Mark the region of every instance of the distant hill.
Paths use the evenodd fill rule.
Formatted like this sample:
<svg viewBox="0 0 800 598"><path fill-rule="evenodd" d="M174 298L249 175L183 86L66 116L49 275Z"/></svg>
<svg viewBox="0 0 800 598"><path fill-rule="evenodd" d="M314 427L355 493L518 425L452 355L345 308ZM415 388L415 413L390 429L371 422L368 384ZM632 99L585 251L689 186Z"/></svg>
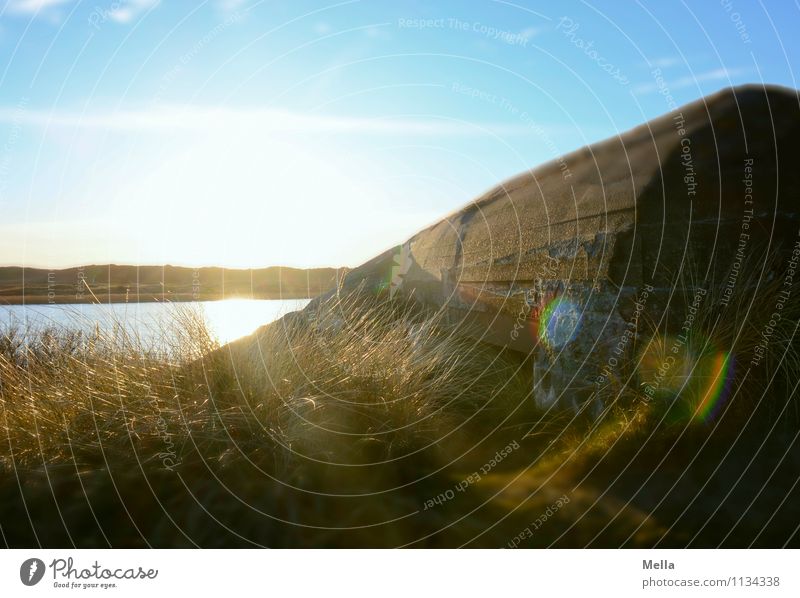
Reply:
<svg viewBox="0 0 800 598"><path fill-rule="evenodd" d="M246 298L269 299L314 297L334 287L338 277L343 276L347 269L330 268L300 269L284 267L272 267L257 269L234 269L215 267L196 268L172 266L138 266L109 264L105 265L92 265L56 270L16 267L0 267L0 304L37 303L87 303L95 301L94 296L101 302L125 302L213 300L227 298Z"/></svg>

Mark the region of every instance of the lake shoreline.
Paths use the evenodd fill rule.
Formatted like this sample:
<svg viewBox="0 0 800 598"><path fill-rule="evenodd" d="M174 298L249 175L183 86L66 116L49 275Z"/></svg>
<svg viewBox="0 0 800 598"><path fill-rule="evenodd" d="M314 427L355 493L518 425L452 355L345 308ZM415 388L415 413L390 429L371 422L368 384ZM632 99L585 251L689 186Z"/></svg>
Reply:
<svg viewBox="0 0 800 598"><path fill-rule="evenodd" d="M60 331L71 330L90 334L98 330L111 335L115 334L122 328L144 345L163 348L165 336L169 336L177 327L191 322L200 323L222 345L251 334L257 329L278 319L287 313L303 309L310 299L255 300L229 297L222 301L209 300L188 302L156 301L143 302L35 304L0 305L0 352L4 334L12 333L12 337L19 333L26 335L31 331L44 330Z"/></svg>
<svg viewBox="0 0 800 598"><path fill-rule="evenodd" d="M187 303L203 301L218 301L236 299L259 300L291 300L312 299L318 295L311 296L306 293L238 293L234 294L214 293L202 293L196 296L189 294L178 293L150 294L116 293L104 293L92 295L87 292L81 296L61 294L51 296L38 294L30 295L15 295L4 297L0 295L0 305L8 306L17 305L52 305L99 304L172 303Z"/></svg>
<svg viewBox="0 0 800 598"><path fill-rule="evenodd" d="M229 299L278 300L310 299L336 287L347 272L347 268L323 268L301 269L286 267L271 267L256 269L236 269L216 267L143 266L107 264L82 266L57 270L11 266L0 267L0 305L90 304L214 301Z"/></svg>

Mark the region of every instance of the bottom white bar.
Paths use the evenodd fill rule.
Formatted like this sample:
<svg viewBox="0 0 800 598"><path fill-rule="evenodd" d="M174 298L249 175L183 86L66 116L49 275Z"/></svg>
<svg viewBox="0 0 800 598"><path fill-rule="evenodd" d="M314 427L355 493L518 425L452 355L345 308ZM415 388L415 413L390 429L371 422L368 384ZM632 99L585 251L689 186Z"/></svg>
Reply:
<svg viewBox="0 0 800 598"><path fill-rule="evenodd" d="M467 597L552 595L629 596L800 596L798 580L798 551L762 550L569 550L549 551L519 550L421 551L333 550L280 551L234 550L7 550L0 552L0 596L96 595L113 596L170 596L191 591L191 596L237 596L236 591L275 596L330 596L398 598L449 596Z"/></svg>

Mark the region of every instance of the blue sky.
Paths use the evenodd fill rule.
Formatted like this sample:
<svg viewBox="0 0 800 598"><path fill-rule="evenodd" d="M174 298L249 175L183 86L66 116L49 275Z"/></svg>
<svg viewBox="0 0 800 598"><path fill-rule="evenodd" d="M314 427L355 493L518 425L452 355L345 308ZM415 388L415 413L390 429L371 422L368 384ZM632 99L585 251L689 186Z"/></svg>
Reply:
<svg viewBox="0 0 800 598"><path fill-rule="evenodd" d="M0 263L56 267L86 263L166 263L240 266L289 265L354 265L395 244L504 179L585 144L611 136L667 111L666 90L680 105L734 83L765 82L795 87L800 11L796 3L729 0L698 2L426 2L356 1L346 2L210 0L198 3L161 0L0 0Z"/></svg>

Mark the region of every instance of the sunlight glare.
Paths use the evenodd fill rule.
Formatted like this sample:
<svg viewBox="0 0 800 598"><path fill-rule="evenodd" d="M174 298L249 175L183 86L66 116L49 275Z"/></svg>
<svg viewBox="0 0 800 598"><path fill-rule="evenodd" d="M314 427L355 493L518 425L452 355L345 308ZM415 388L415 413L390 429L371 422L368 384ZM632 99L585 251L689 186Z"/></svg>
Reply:
<svg viewBox="0 0 800 598"><path fill-rule="evenodd" d="M257 328L277 319L290 312L302 309L310 300L306 299L286 300L268 300L228 299L224 300L204 302L202 308L205 319L213 336L223 344L253 333Z"/></svg>

